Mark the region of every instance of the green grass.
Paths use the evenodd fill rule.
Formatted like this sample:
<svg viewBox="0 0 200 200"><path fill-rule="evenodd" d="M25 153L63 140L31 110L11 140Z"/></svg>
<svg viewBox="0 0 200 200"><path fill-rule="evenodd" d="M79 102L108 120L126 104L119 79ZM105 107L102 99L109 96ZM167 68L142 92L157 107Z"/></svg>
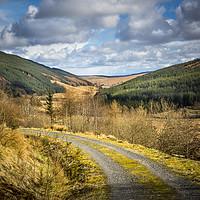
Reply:
<svg viewBox="0 0 200 200"><path fill-rule="evenodd" d="M114 144L125 148L128 150L133 152L144 156L151 159L151 160L155 161L173 171L181 176L182 176L199 185L200 185L200 162L193 160L178 157L169 155L165 153L163 153L157 150L145 147L141 145L135 144L131 144L126 141L118 140L115 137L111 136L102 135L98 136L98 137L91 133L78 133L74 134L77 135L94 139L96 139ZM66 136L67 134L69 132L66 132Z"/></svg>
<svg viewBox="0 0 200 200"><path fill-rule="evenodd" d="M122 147L128 150L133 152L144 156L164 166L183 177L187 178L191 181L199 185L200 185L200 162L198 161L182 158L169 155L161 152L157 150L145 147L141 145L135 144L131 144L126 141L118 140L114 137L113 136L99 135L98 137L91 133L77 133L73 135L78 135L84 137L95 139L96 139L114 144ZM68 133L69 132L62 132L67 134L66 135L67 137ZM47 131L49 130L41 129L39 130L43 130ZM55 131L55 133L60 133L57 131ZM33 129L36 130L38 129Z"/></svg>
<svg viewBox="0 0 200 200"><path fill-rule="evenodd" d="M169 155L161 152L157 150L145 147L141 145L135 144L131 144L125 141L109 139L111 138L104 136L97 138L103 141L108 142L126 148L129 150L142 155L153 160L166 167L178 174L189 179L193 182L199 185L200 185L200 162L198 161L187 159ZM79 134L79 135L92 138L97 139L94 135Z"/></svg>

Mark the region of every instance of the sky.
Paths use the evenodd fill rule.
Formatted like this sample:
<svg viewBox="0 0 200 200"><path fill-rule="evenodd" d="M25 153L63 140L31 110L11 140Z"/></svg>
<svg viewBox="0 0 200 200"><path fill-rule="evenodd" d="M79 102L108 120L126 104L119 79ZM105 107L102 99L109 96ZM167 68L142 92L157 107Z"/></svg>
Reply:
<svg viewBox="0 0 200 200"><path fill-rule="evenodd" d="M200 0L0 0L0 51L17 55L38 62L47 66L59 68L77 75L125 75L157 70L165 67L195 59L200 57Z"/></svg>

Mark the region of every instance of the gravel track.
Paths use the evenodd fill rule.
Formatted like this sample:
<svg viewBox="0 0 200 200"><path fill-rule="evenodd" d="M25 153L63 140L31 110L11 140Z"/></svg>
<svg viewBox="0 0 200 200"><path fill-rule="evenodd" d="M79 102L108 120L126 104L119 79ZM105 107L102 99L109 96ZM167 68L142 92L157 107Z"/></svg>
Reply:
<svg viewBox="0 0 200 200"><path fill-rule="evenodd" d="M50 132L34 130L20 129L21 132L29 133L33 133L46 134L50 136L56 137L60 139L68 141L79 147L92 156L92 157L99 165L103 170L108 179L108 185L110 186L111 194L111 199L121 200L130 199L145 199L145 192L149 193L145 188L140 185L135 179L135 181L125 172L123 168L109 158L93 148L89 147L85 144L75 140L76 139L80 139L97 144L103 146L107 147L133 160L137 161L144 166L151 172L156 176L162 179L166 183L171 186L176 190L178 194L177 199L182 200L200 200L200 187L181 177L177 175L171 171L155 162L141 155L132 152L128 150L113 144L94 139L78 136L70 134L66 134L54 132ZM50 134L56 134L56 136ZM66 137L60 137L64 135Z"/></svg>
<svg viewBox="0 0 200 200"><path fill-rule="evenodd" d="M69 139L62 137L57 137L58 139L65 140L80 148L91 156L95 162L99 164L99 165L103 170L104 174L106 174L107 178L107 182L110 187L111 192L110 197L111 199L115 199L119 200L124 199L130 199L133 197L132 186L132 182L125 172L118 164L114 162L106 156L105 156L101 153L93 148L89 147L86 145L82 143L75 140Z"/></svg>

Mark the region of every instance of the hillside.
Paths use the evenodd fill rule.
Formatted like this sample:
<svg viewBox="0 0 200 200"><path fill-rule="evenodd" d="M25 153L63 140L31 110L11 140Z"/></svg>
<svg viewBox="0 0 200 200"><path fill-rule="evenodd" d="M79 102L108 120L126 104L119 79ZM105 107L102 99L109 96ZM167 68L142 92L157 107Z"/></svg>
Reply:
<svg viewBox="0 0 200 200"><path fill-rule="evenodd" d="M81 77L87 80L95 85L100 86L103 88L109 88L113 86L121 84L127 81L132 79L143 75L147 73L139 73L141 74L136 74L124 76L100 76L96 75L92 76L83 76Z"/></svg>
<svg viewBox="0 0 200 200"><path fill-rule="evenodd" d="M115 99L121 104L126 105L129 107L133 106L136 107L143 101L147 103L151 100L158 101L162 98L172 101L180 106L185 106L192 105L196 102L200 102L200 58L195 60L184 63L172 66L149 73L126 82L120 85L103 90L103 95L105 99L109 102Z"/></svg>
<svg viewBox="0 0 200 200"><path fill-rule="evenodd" d="M42 94L46 92L46 90L51 90L54 92L64 92L64 84L75 86L79 86L81 85L85 86L92 85L91 83L77 76L59 69L53 68L48 67L37 63L14 55L10 55L2 52L0 52L0 82L4 82L12 88L16 88L21 91L30 94L35 93Z"/></svg>

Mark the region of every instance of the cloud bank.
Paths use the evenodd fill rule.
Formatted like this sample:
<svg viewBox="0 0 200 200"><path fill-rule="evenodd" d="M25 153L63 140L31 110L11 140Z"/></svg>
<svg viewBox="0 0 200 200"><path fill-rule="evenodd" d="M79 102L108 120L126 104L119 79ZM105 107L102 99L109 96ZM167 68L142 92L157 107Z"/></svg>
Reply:
<svg viewBox="0 0 200 200"><path fill-rule="evenodd" d="M198 57L200 52L200 14L199 10L200 6L200 1L196 0L184 0L175 10L176 15L175 19L163 17L167 11L164 5L170 0L101 0L86 0L82 1L78 0L42 0L38 7L31 5L28 8L26 13L17 21L2 28L0 35L0 48L9 52L17 54L51 66L65 68L70 67L70 72L86 74L84 68L90 73L107 74L121 74L152 70L158 67L162 67L185 60Z"/></svg>

